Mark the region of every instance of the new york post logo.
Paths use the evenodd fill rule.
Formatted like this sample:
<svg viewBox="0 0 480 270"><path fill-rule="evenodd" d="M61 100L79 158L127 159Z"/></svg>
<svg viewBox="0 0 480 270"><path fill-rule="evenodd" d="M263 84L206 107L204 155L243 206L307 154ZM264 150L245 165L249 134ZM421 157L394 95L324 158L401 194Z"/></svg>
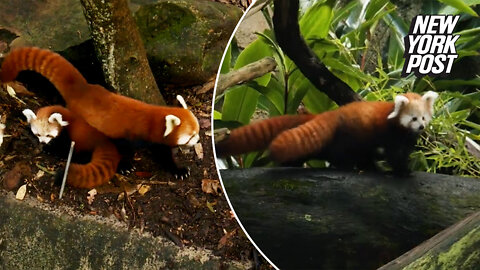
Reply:
<svg viewBox="0 0 480 270"><path fill-rule="evenodd" d="M408 35L404 37L405 49L404 55L405 61L402 72L402 78L413 72L418 77L429 75L450 74L453 62L458 56L455 46L455 43L460 36L458 35L452 35L455 26L459 19L459 15L419 15L413 18Z"/></svg>

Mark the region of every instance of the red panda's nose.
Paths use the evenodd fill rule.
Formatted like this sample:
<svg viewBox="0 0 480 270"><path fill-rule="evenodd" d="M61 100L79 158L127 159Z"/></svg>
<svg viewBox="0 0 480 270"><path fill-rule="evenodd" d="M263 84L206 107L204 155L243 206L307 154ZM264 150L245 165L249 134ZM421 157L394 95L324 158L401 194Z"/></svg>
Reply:
<svg viewBox="0 0 480 270"><path fill-rule="evenodd" d="M422 130L426 127L424 125L420 125L419 128L419 130Z"/></svg>

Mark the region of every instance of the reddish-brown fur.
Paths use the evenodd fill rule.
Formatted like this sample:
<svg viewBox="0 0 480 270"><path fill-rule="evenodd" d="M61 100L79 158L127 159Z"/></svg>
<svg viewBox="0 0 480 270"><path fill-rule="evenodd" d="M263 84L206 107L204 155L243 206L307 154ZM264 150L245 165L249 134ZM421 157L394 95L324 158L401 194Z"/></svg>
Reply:
<svg viewBox="0 0 480 270"><path fill-rule="evenodd" d="M316 115L305 114L303 115L288 115L280 116L265 120L260 121L232 130L227 139L224 140L216 144L215 149L218 156L235 155L260 150L267 148L271 141L282 131L293 128L314 118Z"/></svg>
<svg viewBox="0 0 480 270"><path fill-rule="evenodd" d="M185 133L185 130L195 130L198 135L199 128L198 121L188 109L171 107L150 105L131 98L112 93L99 85L89 84L75 67L60 55L50 51L37 48L20 48L9 53L3 62L0 74L0 80L4 83L14 80L21 70L33 70L41 74L52 82L66 101L69 110L84 119L89 124L109 137L116 138L139 139L171 146L176 146L178 137ZM181 124L175 128L171 134L165 137L165 115L173 114L181 119Z"/></svg>
<svg viewBox="0 0 480 270"><path fill-rule="evenodd" d="M72 163L69 169L67 183L72 186L80 188L92 188L107 183L114 175L121 157L115 145L103 134L89 125L82 119L76 116L67 109L61 106L49 106L40 108L37 112L37 119L47 119L52 113L60 113L63 120L69 123L66 127L68 133L71 140L75 142L75 152L92 152L91 162L84 164L78 164Z"/></svg>
<svg viewBox="0 0 480 270"><path fill-rule="evenodd" d="M386 133L389 126L387 116L392 112L394 105L392 102L366 102L361 101L348 104L335 110L329 111L316 115L313 120L294 128L284 131L274 138L269 147L271 158L277 162L282 163L298 160L309 156L319 152L331 143L338 131L355 135L349 139L354 139L356 144L364 145L380 134ZM342 153L347 155L350 153Z"/></svg>

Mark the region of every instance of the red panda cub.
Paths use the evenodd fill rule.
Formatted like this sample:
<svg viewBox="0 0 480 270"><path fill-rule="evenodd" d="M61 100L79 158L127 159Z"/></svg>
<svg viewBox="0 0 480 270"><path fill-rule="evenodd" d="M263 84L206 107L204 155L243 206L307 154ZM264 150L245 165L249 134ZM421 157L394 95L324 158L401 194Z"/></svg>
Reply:
<svg viewBox="0 0 480 270"><path fill-rule="evenodd" d="M38 138L41 143L49 144L51 141L59 136L63 128L65 127L71 140L75 142L75 152L92 152L91 162L85 164L80 164L72 163L70 167L67 179L67 183L73 187L84 188L92 188L107 183L114 175L121 157L115 145L104 135L89 125L82 119L72 113L67 109L61 106L47 106L39 109L36 114L29 109L25 109L23 113L26 117L32 131ZM60 172L57 177L64 175Z"/></svg>
<svg viewBox="0 0 480 270"><path fill-rule="evenodd" d="M51 51L32 47L13 49L3 61L0 73L0 80L4 83L14 80L20 71L31 70L38 72L52 82L64 99L69 110L76 115L82 118L91 126L111 138L116 139L140 140L173 147L181 145L194 146L199 140L199 123L193 113L186 108L186 104L182 102L183 108L151 105L128 97L113 93L99 85L89 84L76 68L63 57ZM174 166L173 171L175 175L187 176L188 171L177 167L173 161Z"/></svg>
<svg viewBox="0 0 480 270"><path fill-rule="evenodd" d="M385 158L395 172L403 173L408 171L408 158L414 147L419 135L428 124L432 117L434 101L439 96L436 92L430 91L421 96L415 93L408 93L397 96L394 102L369 102L365 101L353 102L334 110L311 116L311 120L301 115L292 117L298 117L298 124L292 126L293 120L283 121L280 116L233 130L231 136L217 145L217 151L222 156L241 153L243 148L249 151L262 150L267 144L271 159L280 164L297 164L311 158L323 159L329 161L336 168L346 168L371 169L379 158ZM256 135L262 143L255 144L259 147L254 150L244 142L254 141ZM385 157L379 157L380 148L384 153ZM269 134L262 137L258 134Z"/></svg>

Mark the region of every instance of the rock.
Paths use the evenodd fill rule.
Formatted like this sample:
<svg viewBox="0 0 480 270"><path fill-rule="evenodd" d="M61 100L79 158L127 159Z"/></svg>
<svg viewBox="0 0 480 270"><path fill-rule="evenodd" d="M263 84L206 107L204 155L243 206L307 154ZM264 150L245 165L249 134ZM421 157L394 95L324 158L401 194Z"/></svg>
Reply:
<svg viewBox="0 0 480 270"><path fill-rule="evenodd" d="M0 269L149 269L196 269L215 270L220 269L239 270L252 269L252 265L245 261L234 261L214 255L212 251L192 246L180 248L164 238L141 233L136 229L129 229L123 224L111 218L100 218L90 215L83 215L73 214L73 209L59 205L54 208L38 202L35 198L26 197L24 201L16 201L12 195L0 190Z"/></svg>
<svg viewBox="0 0 480 270"><path fill-rule="evenodd" d="M153 4L143 5L135 14L136 21L145 44L151 68L159 84L172 83L178 85L191 85L204 83L216 74L223 52L236 25L242 14L240 9L215 2L199 0L183 0L179 1L161 0Z"/></svg>
<svg viewBox="0 0 480 270"><path fill-rule="evenodd" d="M203 83L215 75L228 40L242 14L241 10L237 7L210 1L200 0L131 0L131 9L136 11L135 16L144 40L152 69L157 81L162 84L173 84L190 85ZM0 29L7 29L10 34L20 36L11 42L11 47L28 46L35 46L49 49L59 52L71 61L70 54L83 56L81 66L91 66L91 62L97 60L84 56L93 54L84 50L87 46L79 46L90 42L90 34L80 1L74 0L52 0L46 1L24 0L12 0L5 3L0 10ZM1 41L10 43L0 35ZM73 50L82 49L78 53Z"/></svg>
<svg viewBox="0 0 480 270"><path fill-rule="evenodd" d="M3 2L0 12L0 26L14 31L19 37L12 42L11 47L28 46L35 46L50 49L56 51L62 51L69 47L79 44L90 38L89 29L83 14L80 1L72 0L51 0L47 1L27 0L11 0Z"/></svg>

